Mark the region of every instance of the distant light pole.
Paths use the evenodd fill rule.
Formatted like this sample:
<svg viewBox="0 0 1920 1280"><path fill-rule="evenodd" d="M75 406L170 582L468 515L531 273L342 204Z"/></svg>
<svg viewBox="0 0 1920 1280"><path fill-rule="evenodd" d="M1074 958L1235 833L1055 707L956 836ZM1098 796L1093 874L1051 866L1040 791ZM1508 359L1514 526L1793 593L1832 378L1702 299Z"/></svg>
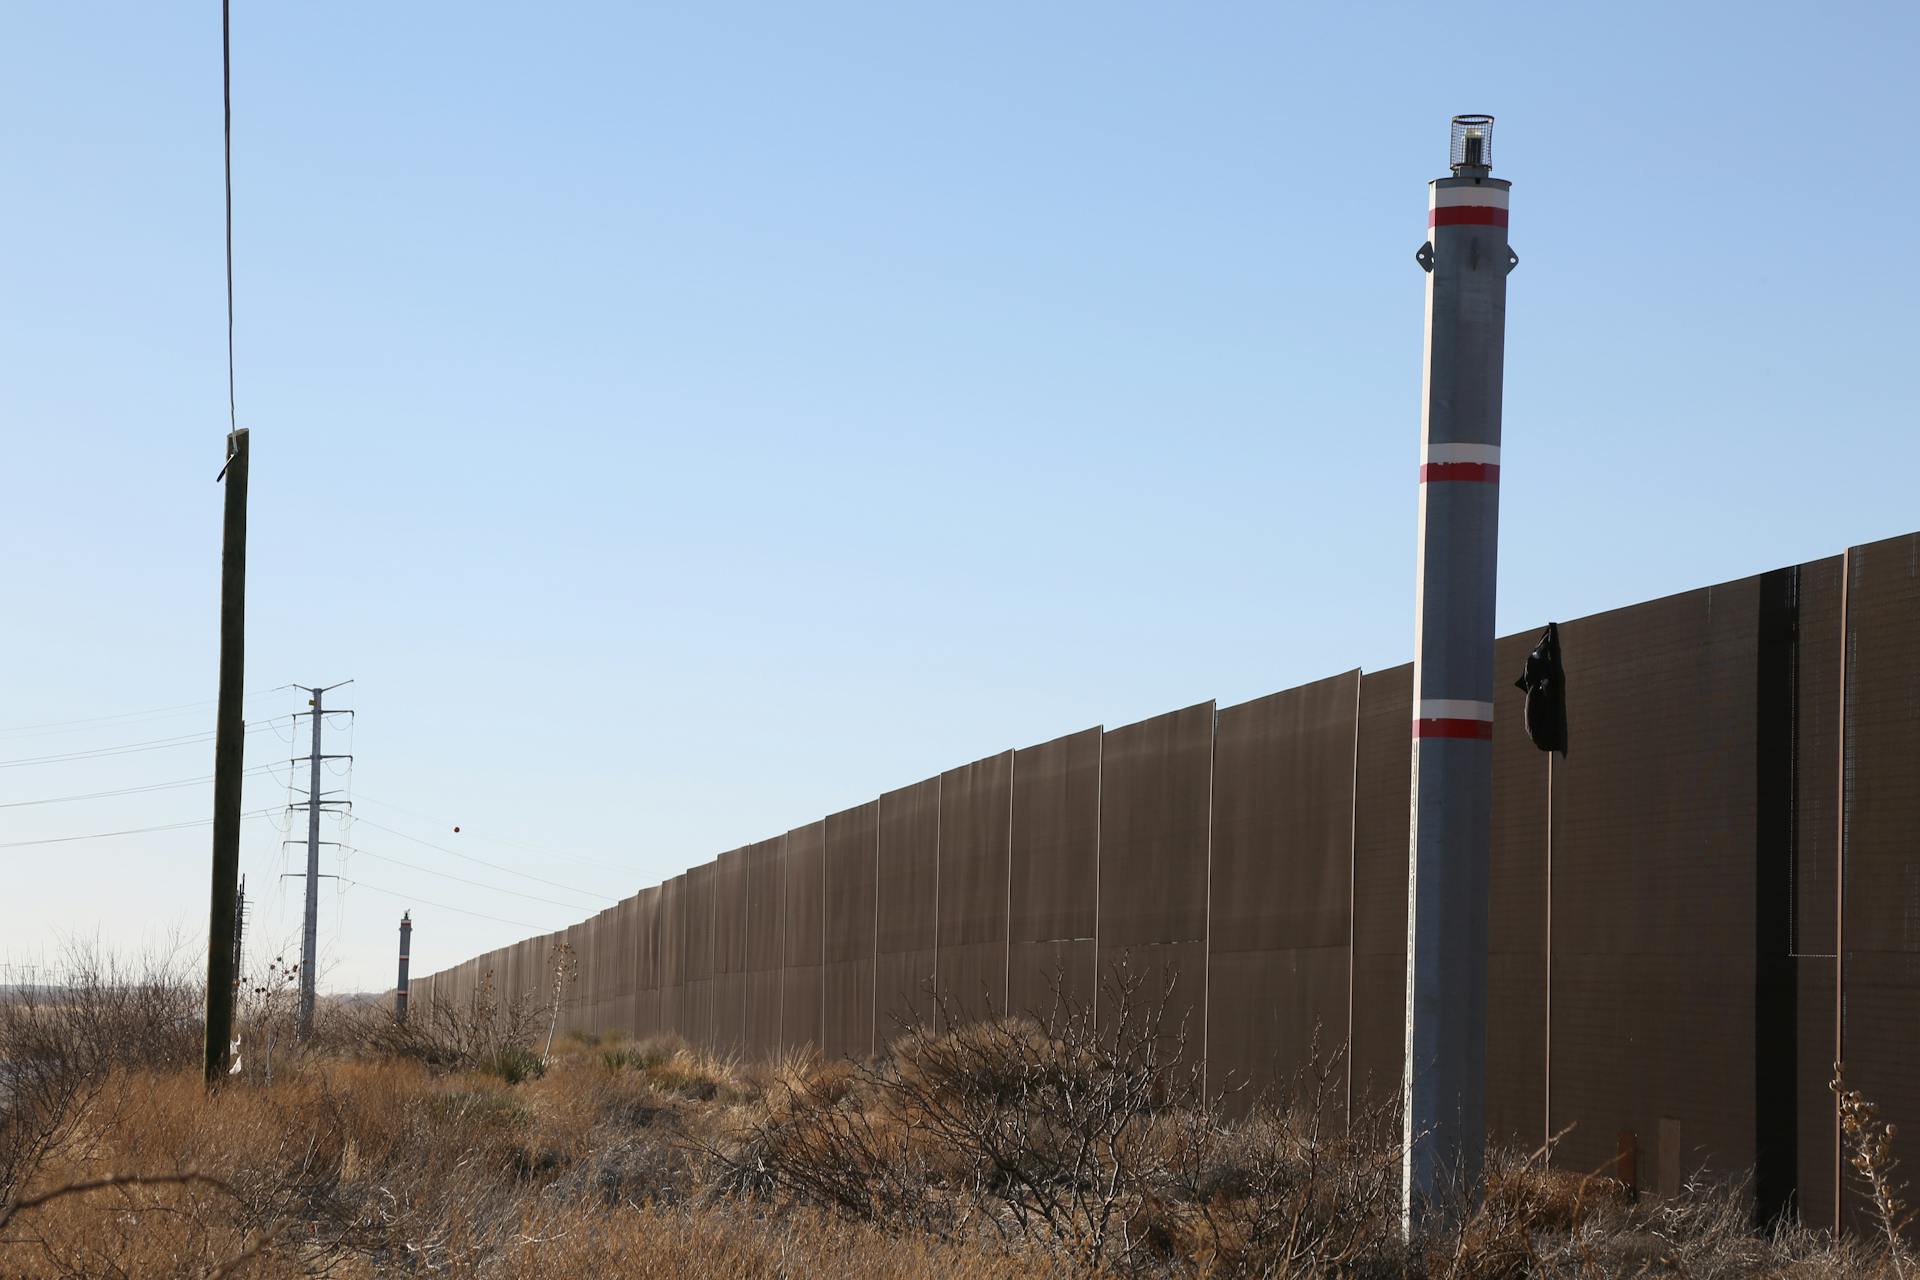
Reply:
<svg viewBox="0 0 1920 1280"><path fill-rule="evenodd" d="M409 992L409 972L411 925L410 912L404 912L399 927L398 973L395 993L394 1014L395 1022L402 1025L406 1023Z"/></svg>

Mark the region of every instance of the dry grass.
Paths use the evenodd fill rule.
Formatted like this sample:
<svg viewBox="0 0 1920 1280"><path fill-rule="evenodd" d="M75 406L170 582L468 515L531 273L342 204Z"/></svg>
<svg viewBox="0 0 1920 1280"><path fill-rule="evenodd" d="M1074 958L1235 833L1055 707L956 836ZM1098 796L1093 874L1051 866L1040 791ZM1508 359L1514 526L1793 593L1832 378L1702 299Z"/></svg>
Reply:
<svg viewBox="0 0 1920 1280"><path fill-rule="evenodd" d="M1675 1204L1633 1204L1609 1181L1550 1169L1546 1152L1494 1161L1478 1205L1451 1231L1403 1245L1395 1217L1394 1116L1337 1116L1321 1094L1332 1064L1230 1124L1182 1084L1180 1035L1143 1018L1095 1036L1069 1013L1045 1028L1009 1020L938 1038L909 1031L882 1062L858 1065L798 1056L760 1067L715 1060L673 1039L561 1036L543 1074L502 1071L500 1053L545 1046L543 1020L483 1007L424 1016L404 1033L365 1013L332 1017L314 1049L277 1048L273 1078L251 1068L211 1095L201 1086L165 982L138 996L124 982L0 1013L0 1060L34 1052L36 1088L0 1103L14 1174L0 1189L0 1276L129 1276L788 1277L940 1276L968 1280L1079 1276L1714 1277L1895 1276L1905 1260L1888 1247L1834 1246L1811 1232L1755 1233L1740 1188L1697 1186Z"/></svg>

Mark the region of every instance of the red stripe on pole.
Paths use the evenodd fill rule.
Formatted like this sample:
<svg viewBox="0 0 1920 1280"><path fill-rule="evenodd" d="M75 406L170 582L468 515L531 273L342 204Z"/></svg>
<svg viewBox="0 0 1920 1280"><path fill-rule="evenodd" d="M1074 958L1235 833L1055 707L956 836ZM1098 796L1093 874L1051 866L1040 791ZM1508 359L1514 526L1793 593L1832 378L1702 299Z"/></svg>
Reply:
<svg viewBox="0 0 1920 1280"><path fill-rule="evenodd" d="M1488 206L1446 206L1430 210L1429 226L1434 227L1452 225L1480 225L1504 227L1509 225L1509 210Z"/></svg>
<svg viewBox="0 0 1920 1280"><path fill-rule="evenodd" d="M1500 469L1498 464L1491 464L1458 462L1454 463L1430 463L1420 465L1420 483L1448 481L1497 483Z"/></svg>
<svg viewBox="0 0 1920 1280"><path fill-rule="evenodd" d="M1491 721L1457 718L1425 718L1412 721L1412 735L1417 738L1447 738L1491 741L1493 728Z"/></svg>

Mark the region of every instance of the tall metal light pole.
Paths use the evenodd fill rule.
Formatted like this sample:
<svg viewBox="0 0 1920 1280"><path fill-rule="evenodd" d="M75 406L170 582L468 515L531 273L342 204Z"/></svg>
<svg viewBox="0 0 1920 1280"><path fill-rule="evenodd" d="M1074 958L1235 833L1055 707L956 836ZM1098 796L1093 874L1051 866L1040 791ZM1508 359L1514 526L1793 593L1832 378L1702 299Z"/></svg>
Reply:
<svg viewBox="0 0 1920 1280"><path fill-rule="evenodd" d="M1508 183L1490 177L1492 116L1456 116L1452 122L1451 176L1430 182L1428 239L1416 255L1427 274L1414 688L1404 1116L1403 1209L1408 1229L1477 1189L1485 1138L1486 976L1494 627L1506 278L1517 259L1508 247Z"/></svg>

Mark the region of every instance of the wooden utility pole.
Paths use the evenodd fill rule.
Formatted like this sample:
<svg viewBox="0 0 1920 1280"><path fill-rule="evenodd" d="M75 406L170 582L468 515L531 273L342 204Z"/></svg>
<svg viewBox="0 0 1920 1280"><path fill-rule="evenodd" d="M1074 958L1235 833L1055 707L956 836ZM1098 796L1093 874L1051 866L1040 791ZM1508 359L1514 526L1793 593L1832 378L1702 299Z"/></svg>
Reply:
<svg viewBox="0 0 1920 1280"><path fill-rule="evenodd" d="M221 580L220 650L212 836L212 856L204 1054L206 1082L212 1086L227 1073L236 987L236 901L244 760L243 708L247 497L249 453L249 431L237 428L228 437L229 454L222 472L225 485Z"/></svg>

